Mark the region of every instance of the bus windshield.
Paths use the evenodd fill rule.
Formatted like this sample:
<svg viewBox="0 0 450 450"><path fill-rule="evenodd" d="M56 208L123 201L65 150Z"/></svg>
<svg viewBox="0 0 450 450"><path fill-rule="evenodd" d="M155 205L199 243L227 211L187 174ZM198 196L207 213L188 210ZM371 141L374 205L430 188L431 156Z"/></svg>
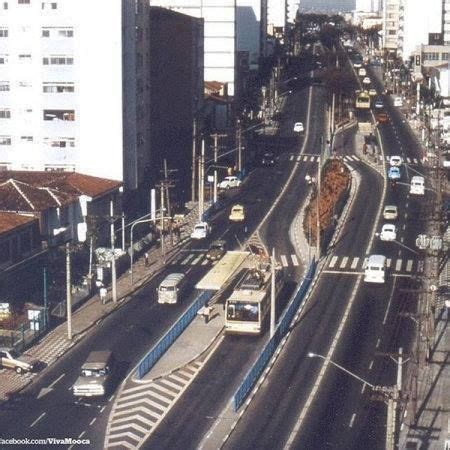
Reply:
<svg viewBox="0 0 450 450"><path fill-rule="evenodd" d="M227 320L244 321L248 321L257 322L259 314L259 308L258 304L254 304L246 302L234 301L228 301L227 310Z"/></svg>

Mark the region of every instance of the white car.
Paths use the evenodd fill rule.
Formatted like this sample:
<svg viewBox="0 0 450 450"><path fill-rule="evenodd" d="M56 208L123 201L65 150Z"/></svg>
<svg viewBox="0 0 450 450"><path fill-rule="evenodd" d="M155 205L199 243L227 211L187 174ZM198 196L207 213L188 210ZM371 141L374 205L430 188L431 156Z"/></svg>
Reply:
<svg viewBox="0 0 450 450"><path fill-rule="evenodd" d="M395 241L396 239L396 226L392 224L384 224L381 231L380 236L380 240L385 241Z"/></svg>
<svg viewBox="0 0 450 450"><path fill-rule="evenodd" d="M210 233L211 229L208 223L206 222L200 222L195 225L193 230L191 234L191 238L194 239L203 239L207 237Z"/></svg>
<svg viewBox="0 0 450 450"><path fill-rule="evenodd" d="M394 155L390 157L389 162L390 166L393 167L400 167L402 164L402 157L397 155Z"/></svg>
<svg viewBox="0 0 450 450"><path fill-rule="evenodd" d="M383 218L387 220L396 220L398 217L398 207L394 205L387 205L384 207L383 214Z"/></svg>
<svg viewBox="0 0 450 450"><path fill-rule="evenodd" d="M395 107L401 107L403 106L403 102L401 97L395 97L393 103Z"/></svg>
<svg viewBox="0 0 450 450"><path fill-rule="evenodd" d="M360 68L358 72L359 76L361 76L365 77L367 74L365 68Z"/></svg>
<svg viewBox="0 0 450 450"><path fill-rule="evenodd" d="M293 131L296 132L302 132L304 131L304 127L302 122L296 122L294 125Z"/></svg>
<svg viewBox="0 0 450 450"><path fill-rule="evenodd" d="M218 184L218 188L221 189L226 189L238 187L242 184L241 180L235 176L227 176Z"/></svg>
<svg viewBox="0 0 450 450"><path fill-rule="evenodd" d="M372 88L370 89L369 90L369 96L375 96L377 95L377 91L373 88Z"/></svg>
<svg viewBox="0 0 450 450"><path fill-rule="evenodd" d="M362 81L363 84L369 85L371 82L369 77L364 77Z"/></svg>

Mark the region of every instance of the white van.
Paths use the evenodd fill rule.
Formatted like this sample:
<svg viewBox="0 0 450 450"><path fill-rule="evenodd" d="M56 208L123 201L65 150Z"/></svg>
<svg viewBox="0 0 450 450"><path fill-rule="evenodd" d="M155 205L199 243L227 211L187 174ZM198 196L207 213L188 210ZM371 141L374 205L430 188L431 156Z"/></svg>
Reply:
<svg viewBox="0 0 450 450"><path fill-rule="evenodd" d="M368 259L367 265L365 270L364 279L365 282L376 283L385 283L386 261L386 257L382 255L370 255Z"/></svg>
<svg viewBox="0 0 450 450"><path fill-rule="evenodd" d="M162 281L157 289L158 297L158 303L164 304L162 303L176 304L180 296L184 286L185 282L185 275L181 273L171 273Z"/></svg>
<svg viewBox="0 0 450 450"><path fill-rule="evenodd" d="M425 193L424 178L420 176L413 176L411 179L410 190L410 194L419 195L424 195Z"/></svg>

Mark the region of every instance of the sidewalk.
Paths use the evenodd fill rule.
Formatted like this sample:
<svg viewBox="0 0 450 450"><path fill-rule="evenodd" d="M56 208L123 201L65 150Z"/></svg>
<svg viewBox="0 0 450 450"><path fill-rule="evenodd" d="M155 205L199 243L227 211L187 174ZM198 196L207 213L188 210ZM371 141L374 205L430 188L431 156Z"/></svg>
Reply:
<svg viewBox="0 0 450 450"><path fill-rule="evenodd" d="M25 352L39 360L43 366L49 366L83 338L91 328L132 298L132 294L136 291L164 266L164 259L159 245L155 245L148 252L148 264L145 265L143 256L133 264L133 286L128 270L117 279L117 302L113 303L111 299L111 289L109 288L105 304L103 304L98 294L94 295L72 314L72 340L68 340L67 333L67 324L63 323L44 336L32 347ZM11 370L3 369L0 373L0 403L8 399L10 395L17 392L30 383L39 374L29 373L20 375ZM167 238L165 249L165 261L170 261L177 254L179 250L189 239L190 232L197 221L198 210L195 206L186 217L186 224L183 228L181 239L172 246Z"/></svg>

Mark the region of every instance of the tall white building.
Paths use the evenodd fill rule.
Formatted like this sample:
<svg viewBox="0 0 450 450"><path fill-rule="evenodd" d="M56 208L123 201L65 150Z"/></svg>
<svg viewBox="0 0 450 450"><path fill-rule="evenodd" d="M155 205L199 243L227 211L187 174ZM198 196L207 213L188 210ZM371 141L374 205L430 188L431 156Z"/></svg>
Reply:
<svg viewBox="0 0 450 450"><path fill-rule="evenodd" d="M68 170L123 181L128 188L136 188L145 165L147 152L145 110L148 105L144 87L146 56L135 36L141 35L143 43L145 31L137 21L136 8L143 13L145 6L144 2L131 0L38 0L9 0L0 2L0 168L22 170Z"/></svg>
<svg viewBox="0 0 450 450"><path fill-rule="evenodd" d="M287 19L287 0L268 0L268 25L269 29L273 29L273 27L285 27Z"/></svg>
<svg viewBox="0 0 450 450"><path fill-rule="evenodd" d="M403 38L404 34L403 30L404 10L404 0L384 0L383 5L383 23L382 30L383 36L382 47L389 53L401 56L403 52Z"/></svg>
<svg viewBox="0 0 450 450"><path fill-rule="evenodd" d="M361 12L368 12L379 13L381 10L382 4L381 6L382 1L380 0L356 0L355 10Z"/></svg>
<svg viewBox="0 0 450 450"><path fill-rule="evenodd" d="M443 9L442 7L443 15L443 40L445 45L450 45L450 0L442 0L443 4Z"/></svg>
<svg viewBox="0 0 450 450"><path fill-rule="evenodd" d="M233 97L235 92L236 72L236 52L237 48L236 35L236 0L150 0L151 6L159 6L177 11L184 14L204 19L204 81L217 81L228 84L228 94Z"/></svg>

